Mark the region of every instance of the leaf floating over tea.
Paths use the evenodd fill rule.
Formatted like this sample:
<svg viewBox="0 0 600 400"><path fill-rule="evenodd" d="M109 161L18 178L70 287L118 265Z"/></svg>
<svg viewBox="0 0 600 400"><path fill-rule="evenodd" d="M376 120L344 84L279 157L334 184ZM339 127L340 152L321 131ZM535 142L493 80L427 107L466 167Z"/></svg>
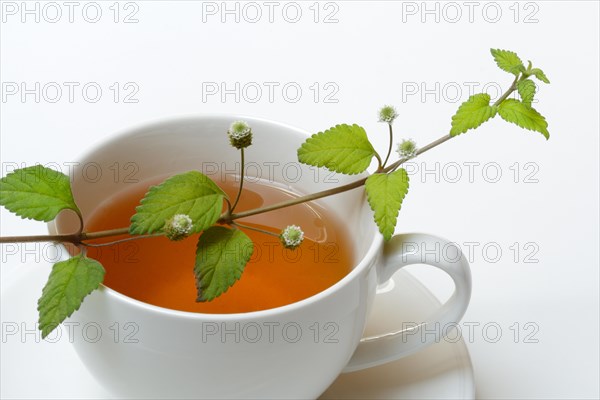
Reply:
<svg viewBox="0 0 600 400"><path fill-rule="evenodd" d="M319 167L325 167L332 171L347 174L357 174L365 171L369 166L372 159L377 153L368 139L364 129L356 124L352 125L342 124L331 128L325 131L313 135L305 141L298 150L298 158L300 162Z"/></svg>
<svg viewBox="0 0 600 400"><path fill-rule="evenodd" d="M196 284L198 293L197 301L210 301L226 292L240 277L253 252L253 242L245 233L238 229L230 229L219 226L215 226L205 231L200 237L197 245L195 268Z"/></svg>
<svg viewBox="0 0 600 400"><path fill-rule="evenodd" d="M223 201L226 195L212 180L205 175L197 171L190 171L172 177L157 186L153 186L141 201L141 205L136 208L136 214L131 218L130 234L149 234L163 230L165 223L176 215L186 215L194 222L190 233L198 233L211 227L219 218L223 205Z"/></svg>
<svg viewBox="0 0 600 400"><path fill-rule="evenodd" d="M388 174L373 174L367 179L366 184L367 199L374 213L374 219L386 241L391 239L395 229L398 214L404 198L408 191L409 187L409 178L407 172L403 168Z"/></svg>
<svg viewBox="0 0 600 400"><path fill-rule="evenodd" d="M0 180L0 203L10 211L24 218L47 222L53 220L59 212L65 209L69 209L79 213L79 210L74 200L68 176L40 165L17 169Z"/></svg>
<svg viewBox="0 0 600 400"><path fill-rule="evenodd" d="M39 322L39 328L42 332L43 339L61 323L75 311L78 310L85 297L100 286L104 278L105 271L103 267L98 261L79 255L65 261L54 264L48 280L42 292L42 297L38 300Z"/></svg>

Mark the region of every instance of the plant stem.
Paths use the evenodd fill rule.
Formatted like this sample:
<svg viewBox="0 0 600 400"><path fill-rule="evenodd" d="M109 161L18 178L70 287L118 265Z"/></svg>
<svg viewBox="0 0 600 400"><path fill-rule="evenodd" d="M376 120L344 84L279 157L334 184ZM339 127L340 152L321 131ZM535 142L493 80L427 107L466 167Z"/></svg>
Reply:
<svg viewBox="0 0 600 400"><path fill-rule="evenodd" d="M239 200L242 192L244 172L244 150L241 148L242 173L239 191L234 205L221 215L217 222L224 224L233 224L235 220L315 200L354 189L364 185L368 177L334 188L263 207L236 213L232 213ZM73 234L0 237L0 243L29 242L66 242L78 245L91 246L81 241L129 234L129 227L96 232L80 232ZM403 158L385 167L391 152L391 146L385 161L382 165L380 156L376 154L379 164L378 172L385 173L393 171L409 160L432 149L454 137L448 134L417 150L413 157ZM492 106L497 106L505 100L516 90L518 81L527 78L523 74L521 77L517 76L509 88ZM111 243L101 244L106 245L137 239L160 235L145 235L128 238ZM242 227L272 234L274 233L235 223Z"/></svg>
<svg viewBox="0 0 600 400"><path fill-rule="evenodd" d="M259 208L235 214L231 214L229 221L222 217L219 221L225 223L238 219L282 208L291 206L318 199L360 187L365 183L367 178L363 178L354 182L341 186L290 200ZM383 174L394 170L407 161L428 151L453 138L449 133L423 147L418 149L413 157L401 159L380 170ZM497 106L515 91L519 79L518 75L510 87L493 105Z"/></svg>
<svg viewBox="0 0 600 400"><path fill-rule="evenodd" d="M230 217L231 220L239 219L291 206L318 199L343 192L360 187L365 183L367 178L366 177L354 182L334 188L304 196L274 204L267 206L232 214ZM231 222L221 218L218 222L227 223Z"/></svg>
<svg viewBox="0 0 600 400"><path fill-rule="evenodd" d="M366 177L350 183L330 189L304 196L263 207L238 213L231 214L228 220L222 216L219 222L225 223L229 223L234 220L243 218L291 206L318 199L350 190L360 187L365 183L368 177ZM418 150L415 156L423 153L443 143L452 138L450 135L446 135ZM410 159L415 157L404 158L397 161L382 169L381 172L384 173L390 172Z"/></svg>
<svg viewBox="0 0 600 400"><path fill-rule="evenodd" d="M392 124L388 124L389 128L389 145L387 154L385 159L383 163L383 167L385 167L388 161L391 154L393 143L393 131Z"/></svg>
<svg viewBox="0 0 600 400"><path fill-rule="evenodd" d="M230 208L229 212L232 213L235 209L240 199L242 193L244 180L245 161L245 157L244 148L240 148L241 156L241 165L240 184L239 189L235 200L232 207Z"/></svg>
<svg viewBox="0 0 600 400"><path fill-rule="evenodd" d="M79 228L77 232L77 235L79 235L83 232L84 226L84 222L83 217L80 211L78 209L74 212L76 212L79 222Z"/></svg>
<svg viewBox="0 0 600 400"><path fill-rule="evenodd" d="M236 222L232 222L232 225L238 226L238 227L255 231L261 233L276 237L279 237L279 235L275 233L269 231L254 227L243 224L238 223Z"/></svg>
<svg viewBox="0 0 600 400"><path fill-rule="evenodd" d="M401 159L393 163L389 166L384 169L384 172L389 172L395 170L399 166L403 164L410 159L417 157L417 156L426 152L453 138L450 134L448 134L436 140L421 148L416 151L414 156Z"/></svg>
<svg viewBox="0 0 600 400"><path fill-rule="evenodd" d="M351 190L363 186L367 179L367 176L356 181L341 186L304 196L263 207L237 213L231 213L225 212L218 221L218 223L230 224L235 220L295 205L329 196ZM14 237L0 237L0 243L23 242L43 242L47 241L66 242L77 244L82 242L81 241L128 234L130 228L119 228L110 230L78 234L60 235L22 236ZM443 143L452 138L450 135L446 135L421 148L416 152L415 157ZM413 157L401 159L382 169L381 172L386 173L394 170Z"/></svg>
<svg viewBox="0 0 600 400"><path fill-rule="evenodd" d="M103 243L91 244L93 243L85 243L81 242L80 244L83 246L96 248L109 246L123 243L140 239L142 239L154 237L165 236L161 233L156 234L144 235L139 235L114 241Z"/></svg>
<svg viewBox="0 0 600 400"><path fill-rule="evenodd" d="M76 234L60 234L58 235L43 235L21 236L12 236L0 237L0 243L4 244L7 243L14 243L19 242L23 243L40 242L60 242L77 243L79 240L79 236Z"/></svg>
<svg viewBox="0 0 600 400"><path fill-rule="evenodd" d="M64 242L78 244L85 240L89 240L107 237L110 237L128 234L130 228L120 228L118 229L114 229L88 233L84 232L71 234L45 235L23 236L14 236L0 237L0 243L31 242Z"/></svg>
<svg viewBox="0 0 600 400"><path fill-rule="evenodd" d="M510 96L516 89L517 88L517 84L519 80L519 75L517 75L509 88L493 105L493 106L497 106ZM520 78L523 79L524 75Z"/></svg>
<svg viewBox="0 0 600 400"><path fill-rule="evenodd" d="M124 235L129 233L129 228L127 227L125 228L121 228L102 231L88 233L84 232L80 235L80 240L89 240L107 237L115 236Z"/></svg>
<svg viewBox="0 0 600 400"><path fill-rule="evenodd" d="M378 162L378 166L377 171L381 171L383 168L383 163L381 158L377 152L375 152L375 156Z"/></svg>

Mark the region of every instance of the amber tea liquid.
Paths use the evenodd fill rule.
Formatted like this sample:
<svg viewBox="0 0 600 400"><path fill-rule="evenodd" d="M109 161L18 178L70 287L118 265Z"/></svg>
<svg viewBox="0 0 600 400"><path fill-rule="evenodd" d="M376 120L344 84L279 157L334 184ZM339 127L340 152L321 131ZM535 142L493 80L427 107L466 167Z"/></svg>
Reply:
<svg viewBox="0 0 600 400"><path fill-rule="evenodd" d="M328 288L348 274L353 265L352 250L347 234L335 216L319 207L311 204L302 204L250 217L238 222L278 233L288 225L300 225L305 233L305 240L297 250L285 250L276 237L246 229L242 229L254 242L254 253L240 280L224 294L210 302L198 303L193 269L198 235L194 235L180 242L173 242L163 237L141 239L101 248L88 248L88 255L100 261L106 269L104 285L132 298L161 307L178 310L203 313L242 313L269 309L293 303L314 295ZM136 207L150 186L163 181L163 177L143 183L134 184L108 199L97 208L86 223L86 231L98 231L128 226ZM251 209L296 197L290 192L271 184L245 181L241 199L235 212ZM217 182L231 199L235 198L239 183L233 177L224 182ZM95 243L107 242L124 237L99 240Z"/></svg>

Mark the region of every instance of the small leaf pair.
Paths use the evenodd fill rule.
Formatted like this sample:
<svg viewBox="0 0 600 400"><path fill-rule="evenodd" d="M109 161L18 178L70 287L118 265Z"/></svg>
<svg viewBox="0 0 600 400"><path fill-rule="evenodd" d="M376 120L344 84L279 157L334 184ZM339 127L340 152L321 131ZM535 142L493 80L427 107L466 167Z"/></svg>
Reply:
<svg viewBox="0 0 600 400"><path fill-rule="evenodd" d="M535 76L539 80L549 85L550 81L542 70L538 68L532 68L532 64L530 61L527 69L525 68L523 63L516 53L507 50L495 49L490 49L491 53L499 68L516 76L522 73L527 77L531 75Z"/></svg>
<svg viewBox="0 0 600 400"><path fill-rule="evenodd" d="M136 209L136 213L131 219L130 234L151 234L157 232L165 232L165 222L173 219L173 217L183 215L193 222L189 233L203 233L198 240L194 270L198 294L197 301L210 301L227 291L240 277L252 253L253 245L249 237L239 229L230 229L220 226L214 226L220 217L226 195L221 188L205 175L197 171L190 171L170 177L159 185L151 187Z"/></svg>
<svg viewBox="0 0 600 400"><path fill-rule="evenodd" d="M46 222L53 220L63 210L71 210L80 215L80 211L75 202L68 176L40 165L37 165L16 170L0 180L0 203L10 211L21 217ZM79 308L85 297L100 286L103 280L105 272L102 264L81 254L67 260L56 263L53 267L47 282L38 301L39 325L43 338L47 337L55 328Z"/></svg>
<svg viewBox="0 0 600 400"><path fill-rule="evenodd" d="M457 112L452 118L452 127L450 133L452 137L466 132L471 129L475 129L488 120L494 117L498 113L505 121L513 123L522 128L542 133L547 140L549 138L548 125L544 117L540 114L526 102L513 99L507 99L501 102L499 106L490 105L490 95L483 93L472 96L460 106ZM532 92L523 92L529 102L534 94L528 95Z"/></svg>
<svg viewBox="0 0 600 400"><path fill-rule="evenodd" d="M368 168L374 156L378 156L374 148L370 142L364 129L357 125L350 125L342 124L313 135L302 144L298 151L298 158L300 162L310 165L326 168L333 171L346 174L355 174L363 172ZM398 214L405 196L409 189L408 175L403 168L389 173L375 173L366 179L365 187L369 204L374 213L374 219L386 241L391 239L395 229Z"/></svg>
<svg viewBox="0 0 600 400"><path fill-rule="evenodd" d="M487 93L476 94L470 97L466 102L462 103L457 112L452 118L451 136L455 136L476 128L498 114L506 121L528 130L540 132L545 138L549 139L548 124L545 118L531 106L536 92L536 85L529 77L533 75L542 82L549 83L548 79L541 69L533 68L530 61L528 68L525 68L520 58L514 52L503 50L492 49L491 52L498 66L503 70L515 75L515 83L511 90L517 90L521 100L505 98L490 106L490 97Z"/></svg>

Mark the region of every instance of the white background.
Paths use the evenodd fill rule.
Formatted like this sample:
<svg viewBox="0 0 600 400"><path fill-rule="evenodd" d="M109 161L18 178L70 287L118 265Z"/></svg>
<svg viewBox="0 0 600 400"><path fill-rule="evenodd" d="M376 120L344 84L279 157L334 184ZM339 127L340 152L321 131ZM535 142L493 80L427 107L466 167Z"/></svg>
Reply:
<svg viewBox="0 0 600 400"><path fill-rule="evenodd" d="M598 398L599 353L598 162L598 91L599 5L595 1L472 2L472 15L466 3L369 1L322 3L316 24L313 2L298 2L303 13L298 23L285 21L282 1L269 22L268 8L261 3L262 19L251 24L255 9L247 9L237 24L234 15L203 15L203 2L136 1L130 5L120 4L117 24L111 2L99 2L102 13L99 23L86 22L81 1L69 23L68 8L59 2L62 20L51 24L56 12L40 3L40 22L32 15L10 14L3 1L0 64L3 88L0 119L2 176L19 164L51 163L63 168L94 146L127 127L163 117L193 113L240 113L282 121L315 132L339 123L358 123L365 127L381 152L386 148L386 127L376 122L376 110L383 104L394 104L400 113L395 130L399 137L413 137L421 146L447 133L452 115L474 85L479 92L485 85L493 98L511 83L511 76L496 67L489 53L489 47L509 48L546 71L552 85L541 84L536 108L548 118L551 140L496 119L420 157L399 220L398 231L421 231L439 234L458 242L466 252L472 245L473 298L463 321L475 325L473 336L464 332L475 368L478 398ZM44 224L20 220L1 210L2 235L45 234ZM36 268L35 260L7 254L3 245L1 276L2 289L9 286L18 268ZM256 82L264 89L257 102L251 88L236 101L235 96L209 95L202 89L212 82L230 87ZM56 81L64 91L56 104L50 85L37 103L32 95L11 94L6 89L25 82L28 88ZM449 292L446 278L431 271L412 269L443 297ZM102 87L102 97L95 103L84 97L80 88L91 82ZM284 97L280 88L291 82L303 90L296 103ZM138 88L135 104L123 101L133 86ZM279 82L271 100L265 82ZM71 103L66 82L78 83ZM117 81L122 89L116 103L111 86ZM124 23L123 19L134 10L137 23ZM324 23L323 18L335 10L334 23ZM310 88L316 81L321 89L318 98ZM438 161L439 177L422 169L435 170ZM94 10L88 8L86 18L94 19ZM494 343L498 326L503 335ZM439 11L424 15L424 7ZM474 163L471 177L466 163ZM495 184L497 170L503 174ZM285 17L294 18L293 8ZM495 327L484 332L484 324Z"/></svg>

